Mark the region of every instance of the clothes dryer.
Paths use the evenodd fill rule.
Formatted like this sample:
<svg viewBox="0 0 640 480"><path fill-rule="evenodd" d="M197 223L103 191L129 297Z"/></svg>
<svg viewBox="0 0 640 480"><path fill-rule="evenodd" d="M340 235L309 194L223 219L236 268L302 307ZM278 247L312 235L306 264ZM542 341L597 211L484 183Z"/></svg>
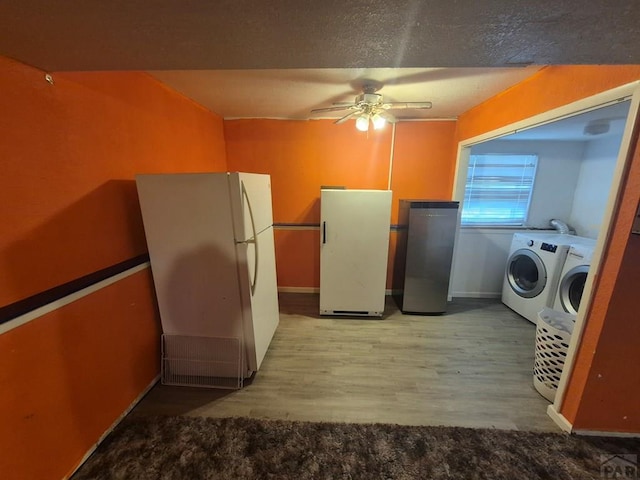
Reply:
<svg viewBox="0 0 640 480"><path fill-rule="evenodd" d="M575 236L544 233L534 233L525 232L514 234L506 266L502 292L502 302L517 313L533 323L537 323L538 312L545 307L551 307L554 301L559 279L571 242Z"/></svg>
<svg viewBox="0 0 640 480"><path fill-rule="evenodd" d="M581 244L575 244L570 247L564 264L561 273L553 307L556 310L576 315L581 302L583 292L589 271L596 241L592 240L591 242L584 242Z"/></svg>

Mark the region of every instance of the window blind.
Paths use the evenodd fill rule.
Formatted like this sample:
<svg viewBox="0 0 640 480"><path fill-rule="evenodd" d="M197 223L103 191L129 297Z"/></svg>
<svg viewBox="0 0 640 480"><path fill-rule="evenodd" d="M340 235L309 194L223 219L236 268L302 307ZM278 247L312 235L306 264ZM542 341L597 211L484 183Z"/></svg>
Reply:
<svg viewBox="0 0 640 480"><path fill-rule="evenodd" d="M527 217L534 181L537 164L537 155L529 154L475 154L470 156L461 220L462 224L470 226L491 225L517 226L525 223Z"/></svg>

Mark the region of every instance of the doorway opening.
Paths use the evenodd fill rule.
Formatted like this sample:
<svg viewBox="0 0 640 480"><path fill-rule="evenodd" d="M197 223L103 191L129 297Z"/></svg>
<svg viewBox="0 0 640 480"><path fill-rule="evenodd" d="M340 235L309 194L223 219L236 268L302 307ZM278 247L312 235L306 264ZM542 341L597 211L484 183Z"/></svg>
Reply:
<svg viewBox="0 0 640 480"><path fill-rule="evenodd" d="M460 227L454 253L454 263L450 287L451 296L499 297L505 272L505 265L511 238L518 228L551 228L548 223L550 218L563 217L575 225L575 233L593 239L595 243L590 269L582 291L582 298L562 375L554 403L548 407L548 413L563 429L570 430L571 426L559 414L562 404L565 387L573 367L574 356L581 341L585 320L591 301L594 276L599 269L602 253L608 241L629 157L633 130L637 119L640 96L640 82L635 82L581 100L464 141L459 144L453 198L464 206L467 171L471 156L477 153L504 153L518 147L520 153L532 153L531 148L548 147L549 161L536 172L537 200L534 192L526 223L516 228ZM469 253L465 247L465 236L473 247L472 254L484 264L481 268L468 268ZM479 238L489 238L485 259L479 257ZM464 274L465 268L480 277L476 279L477 292L469 283L469 276ZM502 247L496 248L495 238L500 238Z"/></svg>

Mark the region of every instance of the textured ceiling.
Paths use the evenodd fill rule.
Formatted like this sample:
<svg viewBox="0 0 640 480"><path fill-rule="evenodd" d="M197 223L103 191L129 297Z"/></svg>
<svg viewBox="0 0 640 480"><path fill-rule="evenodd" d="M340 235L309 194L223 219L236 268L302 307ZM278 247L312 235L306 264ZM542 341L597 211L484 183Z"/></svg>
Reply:
<svg viewBox="0 0 640 480"><path fill-rule="evenodd" d="M637 0L598 1L570 0L515 1L511 0L208 0L68 0L61 2L38 0L4 0L0 2L0 53L46 71L121 70L144 70L224 117L310 118L309 109L352 101L366 79L378 80L384 84L380 92L389 101L433 101L433 110L401 111L399 118L451 118L531 75L543 64L640 64L640 8Z"/></svg>
<svg viewBox="0 0 640 480"><path fill-rule="evenodd" d="M279 118L296 119L319 118L340 118L349 112L343 111L310 115L310 111L315 108L330 107L342 102L353 103L356 95L362 92L363 85L375 81L380 88L379 92L386 102L419 102L430 101L434 106L430 109L393 110L393 114L399 119L452 118L534 74L539 68L530 66L522 68L442 68L420 69L315 69L158 71L150 72L161 81L225 118Z"/></svg>
<svg viewBox="0 0 640 480"><path fill-rule="evenodd" d="M46 70L138 70L422 67L497 67L518 64L567 64L640 63L640 8L637 0L596 1L572 0L515 1L511 0L359 0L154 0L68 0L61 2L38 0L3 0L0 4L1 31L0 53Z"/></svg>

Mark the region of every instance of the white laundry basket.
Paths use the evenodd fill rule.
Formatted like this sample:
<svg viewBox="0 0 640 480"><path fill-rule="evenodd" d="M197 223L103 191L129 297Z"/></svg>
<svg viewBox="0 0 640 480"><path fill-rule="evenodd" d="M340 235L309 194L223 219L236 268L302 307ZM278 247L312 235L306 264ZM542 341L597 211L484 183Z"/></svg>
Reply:
<svg viewBox="0 0 640 480"><path fill-rule="evenodd" d="M567 354L568 349L575 322L575 315L557 311L545 307L538 315L535 349L535 358L533 374L533 383L536 390L550 402L554 401Z"/></svg>

